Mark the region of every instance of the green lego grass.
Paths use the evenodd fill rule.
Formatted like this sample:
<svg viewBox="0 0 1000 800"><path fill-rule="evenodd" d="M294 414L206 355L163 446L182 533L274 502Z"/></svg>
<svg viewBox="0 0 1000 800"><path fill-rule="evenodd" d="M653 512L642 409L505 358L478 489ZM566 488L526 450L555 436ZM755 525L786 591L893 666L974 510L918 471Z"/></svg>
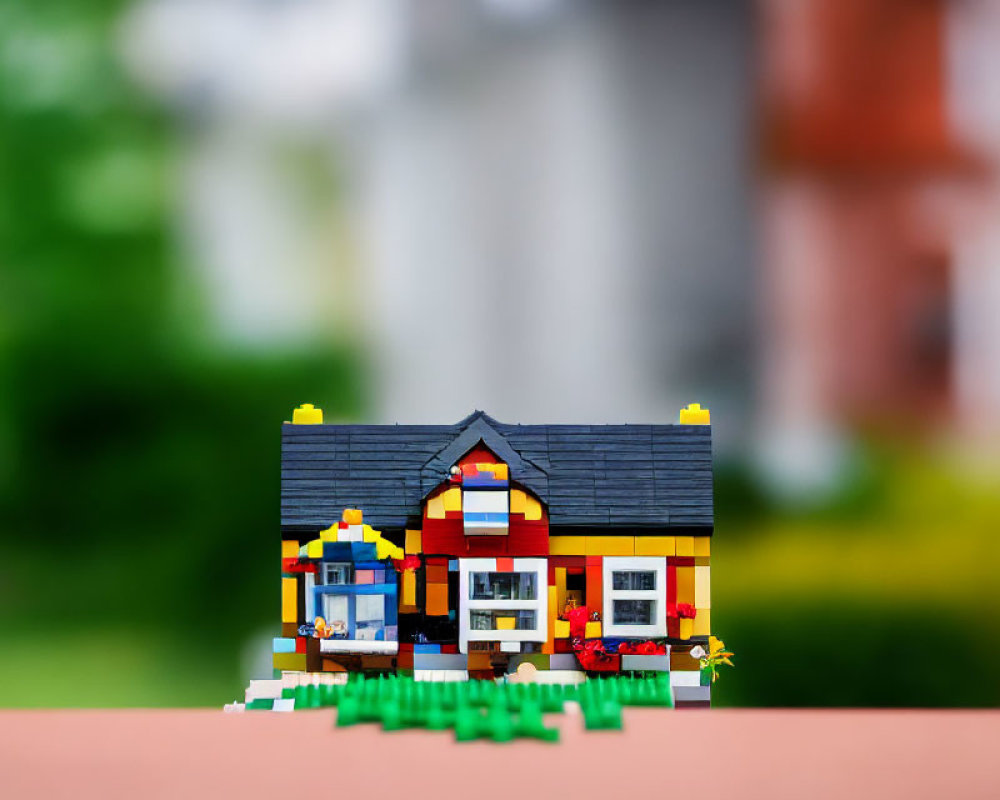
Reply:
<svg viewBox="0 0 1000 800"><path fill-rule="evenodd" d="M559 729L545 726L543 713L564 713L567 701L579 704L587 730L622 729L622 706L674 706L667 672L637 677L613 675L568 685L479 681L455 682L418 682L407 676L381 676L374 679L352 673L347 683L338 685L308 685L285 689L282 697L295 699L295 710L337 707L336 725L342 727L362 723L381 723L385 731L418 728L433 730L453 730L457 742L484 739L501 742L523 737L558 742ZM271 710L274 700L256 700L247 705L247 710Z"/></svg>

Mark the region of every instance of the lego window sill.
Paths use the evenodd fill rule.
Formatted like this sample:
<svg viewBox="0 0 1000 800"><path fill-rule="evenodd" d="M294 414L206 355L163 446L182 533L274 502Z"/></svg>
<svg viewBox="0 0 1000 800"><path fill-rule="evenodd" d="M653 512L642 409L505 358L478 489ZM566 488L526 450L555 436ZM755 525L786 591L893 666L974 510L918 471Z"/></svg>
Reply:
<svg viewBox="0 0 1000 800"><path fill-rule="evenodd" d="M348 653L371 654L398 654L398 642L394 641L360 640L342 639L322 639L320 643L320 653Z"/></svg>

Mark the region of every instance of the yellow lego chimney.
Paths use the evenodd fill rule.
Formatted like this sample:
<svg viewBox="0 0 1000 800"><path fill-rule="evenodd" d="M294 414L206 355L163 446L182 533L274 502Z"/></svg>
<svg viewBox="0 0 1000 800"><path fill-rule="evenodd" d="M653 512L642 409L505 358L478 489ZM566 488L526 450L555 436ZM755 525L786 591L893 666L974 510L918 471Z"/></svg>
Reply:
<svg viewBox="0 0 1000 800"><path fill-rule="evenodd" d="M322 409L314 407L314 404L306 403L293 410L293 415L292 424L323 424L323 413Z"/></svg>
<svg viewBox="0 0 1000 800"><path fill-rule="evenodd" d="M680 410L679 423L683 425L710 425L710 412L707 408L703 409L699 403L693 403Z"/></svg>

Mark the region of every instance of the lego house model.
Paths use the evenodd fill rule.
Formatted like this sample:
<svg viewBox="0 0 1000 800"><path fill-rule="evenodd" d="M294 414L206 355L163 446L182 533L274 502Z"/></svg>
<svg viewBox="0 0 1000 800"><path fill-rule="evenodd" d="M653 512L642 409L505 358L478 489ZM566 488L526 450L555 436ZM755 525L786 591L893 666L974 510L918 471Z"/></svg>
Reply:
<svg viewBox="0 0 1000 800"><path fill-rule="evenodd" d="M708 411L695 404L681 410L679 425L518 425L501 423L479 410L454 425L324 425L322 410L303 404L282 427L281 492L281 636L274 640L273 667L286 686L338 677L339 673L410 676L416 681L475 681L568 682L606 675L659 675L677 706L708 706L712 687L702 676L698 656L708 648L711 630L710 561L713 514L711 431Z"/></svg>

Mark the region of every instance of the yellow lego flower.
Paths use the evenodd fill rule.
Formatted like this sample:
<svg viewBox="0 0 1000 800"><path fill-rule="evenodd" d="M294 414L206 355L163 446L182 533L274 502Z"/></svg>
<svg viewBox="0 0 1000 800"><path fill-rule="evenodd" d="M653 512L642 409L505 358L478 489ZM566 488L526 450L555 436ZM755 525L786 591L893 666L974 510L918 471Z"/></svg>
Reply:
<svg viewBox="0 0 1000 800"><path fill-rule="evenodd" d="M710 669L713 683L717 680L718 674L717 668L721 663L732 667L734 665L730 659L735 653L725 650L725 646L723 641L714 636L710 636L709 641L709 653L700 657L699 662L702 669ZM699 647L698 649L704 654L704 649ZM694 650L692 650L692 656L694 656Z"/></svg>

